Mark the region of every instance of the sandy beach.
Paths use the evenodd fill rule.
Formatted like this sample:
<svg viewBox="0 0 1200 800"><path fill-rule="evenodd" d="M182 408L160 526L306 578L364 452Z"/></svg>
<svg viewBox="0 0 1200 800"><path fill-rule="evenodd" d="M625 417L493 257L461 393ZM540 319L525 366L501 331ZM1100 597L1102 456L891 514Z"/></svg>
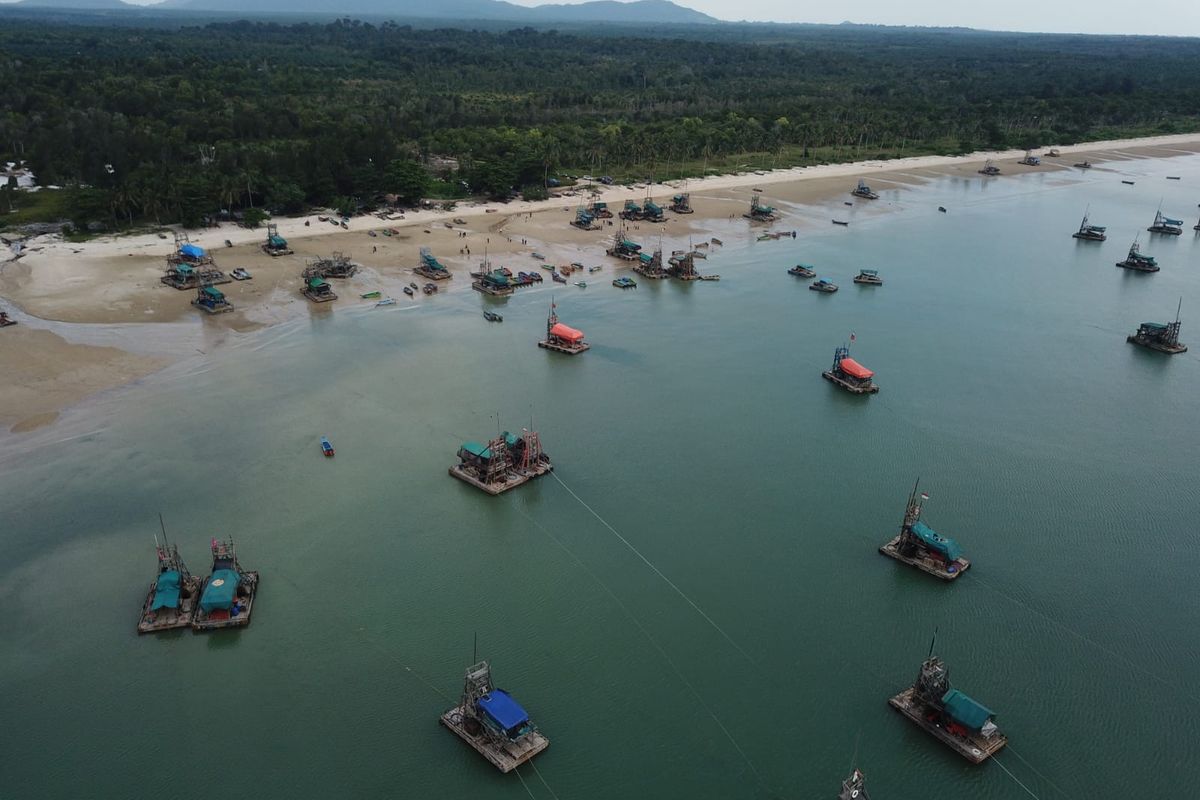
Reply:
<svg viewBox="0 0 1200 800"><path fill-rule="evenodd" d="M317 220L318 214L274 220L295 254L271 258L260 249L266 229L250 230L229 224L187 233L191 241L209 250L222 271L245 266L254 279L220 286L237 311L202 319L205 330L248 331L314 313L336 313L337 306L361 302L358 294L374 290L397 297L413 277L421 247L428 247L456 276L441 285L441 291L471 291L468 271L476 270L485 253L494 265L529 271L539 264L531 253L542 253L550 264L607 264L609 277L619 266L603 254L616 227L582 232L569 224L579 203L602 199L616 212L628 198L641 202L647 192L664 207L684 183L670 182L650 186L602 187L598 197L581 190L538 202L486 203L462 202L452 211L407 211L403 219L353 218L346 229ZM54 422L59 412L92 394L131 382L180 358L177 336L159 337L163 325L194 327L198 313L190 304L195 292L171 289L159 281L174 243L153 233L99 238L76 245L54 235L26 240L24 256L16 261L7 250L0 252L0 310L8 311L21 324L0 330L0 428L17 434ZM741 217L755 189L784 215L774 229L802 232L813 225L827 225L861 176L877 191L898 190L948 176L977 179L981 163L993 159L1004 177L1034 171L1071 171L1075 163L1086 159L1100 170L1119 161L1200 154L1200 133L1057 147L1061 155L1032 168L1018 163L1024 151L988 152L959 157L925 157L715 176L686 182L695 214L671 215L665 224L633 223L629 233L648 248L681 249L715 235L727 239L762 232ZM300 275L307 259L341 252L364 267L352 280L336 282L340 301L317 307L300 296ZM136 349L96 345L97 325L145 328ZM888 213L895 205L881 201L860 201L858 212ZM157 338L177 343L156 348Z"/></svg>

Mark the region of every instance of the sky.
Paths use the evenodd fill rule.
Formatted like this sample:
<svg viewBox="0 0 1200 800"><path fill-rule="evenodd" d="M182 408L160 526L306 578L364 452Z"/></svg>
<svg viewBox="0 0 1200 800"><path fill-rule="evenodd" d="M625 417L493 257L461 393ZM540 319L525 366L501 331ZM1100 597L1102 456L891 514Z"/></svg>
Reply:
<svg viewBox="0 0 1200 800"><path fill-rule="evenodd" d="M840 3L797 3L793 0L674 0L679 3L724 20L825 23L835 24L847 21L864 24L963 27L1007 31L1200 36L1200 0L1160 0L1144 5L1126 0L1016 0L1001 2L984 2L936 0L856 0ZM543 4L541 0L509 0L530 7ZM558 2L580 2L584 0L554 0Z"/></svg>
<svg viewBox="0 0 1200 800"><path fill-rule="evenodd" d="M791 0L673 0L680 4L728 21L800 22L830 24L846 22L900 26L962 27L1003 31L1107 34L1134 34L1200 37L1200 0L1157 0L1146 5L1125 0L1009 0L1004 3L938 0L856 0L852 2L800 5ZM523 6L544 5L548 0L507 0ZM146 5L157 0L125 0L138 5ZM549 0L556 3L579 3L588 0ZM247 7L253 7L253 0L248 0Z"/></svg>

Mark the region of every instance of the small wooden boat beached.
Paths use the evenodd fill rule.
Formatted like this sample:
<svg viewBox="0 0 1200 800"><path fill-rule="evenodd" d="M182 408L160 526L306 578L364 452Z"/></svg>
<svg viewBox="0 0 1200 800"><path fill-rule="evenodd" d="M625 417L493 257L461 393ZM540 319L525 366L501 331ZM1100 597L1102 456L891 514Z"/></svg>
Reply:
<svg viewBox="0 0 1200 800"><path fill-rule="evenodd" d="M553 272L552 277L553 281L560 283L565 283L567 282L565 278L557 272Z"/></svg>
<svg viewBox="0 0 1200 800"><path fill-rule="evenodd" d="M603 268L600 266L595 266L588 268L588 273L594 273L599 271Z"/></svg>
<svg viewBox="0 0 1200 800"><path fill-rule="evenodd" d="M723 241L717 238L714 237L710 239L710 240L712 244L720 246L723 246Z"/></svg>
<svg viewBox="0 0 1200 800"><path fill-rule="evenodd" d="M226 247L232 247L233 245L231 241L227 239L223 241Z"/></svg>
<svg viewBox="0 0 1200 800"><path fill-rule="evenodd" d="M243 281L252 279L252 275L243 267L237 267L230 272L230 276L237 281Z"/></svg>
<svg viewBox="0 0 1200 800"><path fill-rule="evenodd" d="M322 436L320 440L320 445L322 452L325 457L333 457L335 453L334 449L327 437Z"/></svg>
<svg viewBox="0 0 1200 800"><path fill-rule="evenodd" d="M381 297L381 291L377 290L367 292L360 295L362 299L376 299Z"/></svg>
<svg viewBox="0 0 1200 800"><path fill-rule="evenodd" d="M403 291L406 295L411 297L414 296L414 291L412 287L408 286L403 287Z"/></svg>
<svg viewBox="0 0 1200 800"><path fill-rule="evenodd" d="M375 238L377 235L375 231L373 230L368 230L367 233L369 237Z"/></svg>
<svg viewBox="0 0 1200 800"><path fill-rule="evenodd" d="M545 260L545 256L539 253L535 252L534 252L530 255L535 259L544 261Z"/></svg>
<svg viewBox="0 0 1200 800"><path fill-rule="evenodd" d="M582 281L578 281L574 283L574 285L580 288L586 288L587 286L586 282Z"/></svg>
<svg viewBox="0 0 1200 800"><path fill-rule="evenodd" d="M10 318L6 312L0 312L0 328L2 328L17 325L18 321Z"/></svg>
<svg viewBox="0 0 1200 800"><path fill-rule="evenodd" d="M1074 164L1074 167L1082 169L1089 169L1093 166L1088 161L1084 161L1079 163Z"/></svg>
<svg viewBox="0 0 1200 800"><path fill-rule="evenodd" d="M375 303L376 307L384 306L388 306L396 304L396 299L388 297L390 298L381 299Z"/></svg>

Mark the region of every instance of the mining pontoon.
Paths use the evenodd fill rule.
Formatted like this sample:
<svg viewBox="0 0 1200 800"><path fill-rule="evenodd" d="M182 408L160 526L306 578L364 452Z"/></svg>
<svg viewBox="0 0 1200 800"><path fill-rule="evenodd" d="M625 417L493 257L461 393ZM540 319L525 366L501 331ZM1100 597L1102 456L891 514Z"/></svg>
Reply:
<svg viewBox="0 0 1200 800"><path fill-rule="evenodd" d="M303 274L307 278L313 277L343 279L352 277L359 270L359 265L340 252L334 251L329 258L321 257L309 260Z"/></svg>
<svg viewBox="0 0 1200 800"><path fill-rule="evenodd" d="M951 688L947 668L940 658L933 655L932 642L929 655L922 665L914 684L890 699L889 704L911 721L973 763L978 765L1007 745L1007 738L996 726L993 712L961 691Z"/></svg>
<svg viewBox="0 0 1200 800"><path fill-rule="evenodd" d="M204 286L198 290L197 297L191 301L191 305L200 309L209 314L216 314L234 311L234 307L221 291L211 286Z"/></svg>
<svg viewBox="0 0 1200 800"><path fill-rule="evenodd" d="M300 292L311 301L315 303L321 303L330 302L336 300L337 296L333 291L331 286L321 277L314 276L306 279Z"/></svg>
<svg viewBox="0 0 1200 800"><path fill-rule="evenodd" d="M179 290L198 289L202 287L229 283L233 280L217 268L211 256L202 248L190 242L185 234L175 234L175 252L167 258L168 266L165 274L160 278L161 282Z"/></svg>
<svg viewBox="0 0 1200 800"><path fill-rule="evenodd" d="M1086 211L1078 231L1072 234L1073 238L1091 241L1106 241L1106 227L1093 225L1089 224L1089 217Z"/></svg>
<svg viewBox="0 0 1200 800"><path fill-rule="evenodd" d="M825 279L819 279L808 286L810 290L829 294L837 292L839 287Z"/></svg>
<svg viewBox="0 0 1200 800"><path fill-rule="evenodd" d="M213 561L211 575L201 584L199 605L194 616L192 626L195 631L208 631L250 625L253 604L259 583L259 572L243 570L237 558L232 538L226 541L211 540L211 548Z"/></svg>
<svg viewBox="0 0 1200 800"><path fill-rule="evenodd" d="M158 575L147 594L137 628L139 634L191 627L201 581L199 577L191 575L178 552L177 545L167 543L164 527L162 544L155 538L158 567Z"/></svg>
<svg viewBox="0 0 1200 800"><path fill-rule="evenodd" d="M277 225L273 223L268 223L266 241L262 244L261 249L268 255L276 257L293 254L293 250L289 248L287 240L278 234Z"/></svg>
<svg viewBox="0 0 1200 800"><path fill-rule="evenodd" d="M750 210L742 216L754 222L771 222L779 219L779 215L777 211L774 207L763 205L760 203L758 194L754 194L751 199Z"/></svg>
<svg viewBox="0 0 1200 800"><path fill-rule="evenodd" d="M920 519L923 501L929 498L927 493L918 493L918 484L914 486L907 503L900 534L879 548L882 554L902 562L945 581L954 580L970 567L970 561L963 556L961 548L953 539L939 535Z"/></svg>
<svg viewBox="0 0 1200 800"><path fill-rule="evenodd" d="M865 779L860 770L854 768L848 778L842 782L842 787L837 800L871 800L865 786Z"/></svg>
<svg viewBox="0 0 1200 800"><path fill-rule="evenodd" d="M503 272L497 270L482 274L472 282L472 288L482 293L493 296L509 296L515 292L515 287L509 279Z"/></svg>
<svg viewBox="0 0 1200 800"><path fill-rule="evenodd" d="M427 246L420 248L421 264L413 271L418 274L433 280L444 280L452 277L451 272L433 256L431 251Z"/></svg>
<svg viewBox="0 0 1200 800"><path fill-rule="evenodd" d="M871 190L868 184L863 179L859 179L857 186L854 190L851 191L851 195L859 198L872 200L880 198L878 194Z"/></svg>
<svg viewBox="0 0 1200 800"><path fill-rule="evenodd" d="M606 202L598 201L594 201L588 208L589 213L594 217L598 219L611 219L613 215Z"/></svg>
<svg viewBox="0 0 1200 800"><path fill-rule="evenodd" d="M822 377L828 380L853 394L873 394L878 392L879 388L872 380L874 373L851 358L847 347L843 346L835 349L835 354L833 363L830 369L822 373Z"/></svg>
<svg viewBox="0 0 1200 800"><path fill-rule="evenodd" d="M985 162L985 165L977 172L986 176L994 176L1000 174L1000 169L994 165L994 163L990 159Z"/></svg>
<svg viewBox="0 0 1200 800"><path fill-rule="evenodd" d="M1173 322L1165 323L1143 322L1136 333L1127 337L1127 341L1150 349L1169 354L1177 354L1186 352L1188 348L1179 342L1181 299L1177 311L1177 316Z"/></svg>
<svg viewBox="0 0 1200 800"><path fill-rule="evenodd" d="M695 212L690 205L690 193L685 193L673 195L672 202L668 207L673 213L684 214L690 214Z"/></svg>
<svg viewBox="0 0 1200 800"><path fill-rule="evenodd" d="M538 342L539 347L573 355L581 353L589 349L590 345L584 341L584 333L559 322L556 312L556 304L552 301L546 325L546 338Z"/></svg>
<svg viewBox="0 0 1200 800"><path fill-rule="evenodd" d="M626 200L623 208L619 213L619 217L624 220L635 221L642 219L642 207L637 204L634 200Z"/></svg>
<svg viewBox="0 0 1200 800"><path fill-rule="evenodd" d="M1027 166L1039 166L1041 162L1040 158L1032 154L1032 150L1026 150L1025 155L1018 163Z"/></svg>
<svg viewBox="0 0 1200 800"><path fill-rule="evenodd" d="M884 281L880 278L877 270L861 269L858 275L853 278L853 282L861 285L882 286Z"/></svg>
<svg viewBox="0 0 1200 800"><path fill-rule="evenodd" d="M661 247L652 253L641 252L633 268L633 271L649 279L665 279L669 277L667 270L663 267L662 258L662 252Z"/></svg>
<svg viewBox="0 0 1200 800"><path fill-rule="evenodd" d="M493 687L488 662L482 661L472 666L466 671L463 693L459 704L442 714L439 721L470 745L503 773L508 773L528 761L549 746L549 741L536 727L520 704L507 691Z"/></svg>
<svg viewBox="0 0 1200 800"><path fill-rule="evenodd" d="M582 230L593 230L600 227L595 221L595 216L585 209L581 207L577 209L575 217L570 224L575 227Z"/></svg>
<svg viewBox="0 0 1200 800"><path fill-rule="evenodd" d="M624 260L633 261L639 259L641 249L641 245L628 239L623 225L615 232L612 246L606 250L607 255Z"/></svg>
<svg viewBox="0 0 1200 800"><path fill-rule="evenodd" d="M506 431L486 444L475 442L464 442L457 453L460 462L449 468L449 474L493 496L500 494L550 472L553 468L551 461L542 449L539 435L535 432L525 429L519 437Z"/></svg>
<svg viewBox="0 0 1200 800"><path fill-rule="evenodd" d="M1160 210L1156 212L1154 221L1151 226L1146 229L1150 232L1167 235L1181 235L1183 222L1184 221L1167 217Z"/></svg>
<svg viewBox="0 0 1200 800"><path fill-rule="evenodd" d="M641 219L646 221L655 222L664 222L666 218L663 210L648 197L644 201L641 212Z"/></svg>
<svg viewBox="0 0 1200 800"><path fill-rule="evenodd" d="M1154 257L1142 254L1140 251L1138 242L1135 240L1130 249L1126 259L1120 262L1116 262L1116 266L1131 270L1143 272L1156 272L1161 271Z"/></svg>
<svg viewBox="0 0 1200 800"><path fill-rule="evenodd" d="M672 277L684 281L690 281L699 279L699 274L695 268L695 254L692 250L691 252L681 252L677 254L673 254L668 261L667 273Z"/></svg>
<svg viewBox="0 0 1200 800"><path fill-rule="evenodd" d="M816 271L812 266L804 264L798 264L787 270L788 274L796 277L805 278L812 278L816 276Z"/></svg>

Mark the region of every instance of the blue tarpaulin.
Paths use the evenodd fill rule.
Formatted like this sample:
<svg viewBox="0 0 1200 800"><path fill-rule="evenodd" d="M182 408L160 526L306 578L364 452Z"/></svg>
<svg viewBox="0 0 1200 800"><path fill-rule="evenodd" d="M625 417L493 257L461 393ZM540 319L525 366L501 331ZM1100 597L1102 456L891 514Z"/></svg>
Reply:
<svg viewBox="0 0 1200 800"><path fill-rule="evenodd" d="M979 731L987 721L995 715L992 711L958 690L952 689L943 696L942 701L946 713L954 720L970 730Z"/></svg>
<svg viewBox="0 0 1200 800"><path fill-rule="evenodd" d="M214 571L204 590L200 603L201 610L208 612L216 610L228 610L233 604L240 577L236 570L226 569L219 569Z"/></svg>
<svg viewBox="0 0 1200 800"><path fill-rule="evenodd" d="M179 607L181 575L179 571L173 570L167 570L160 574L157 581L154 599L151 606L151 611L166 608L175 609Z"/></svg>
<svg viewBox="0 0 1200 800"><path fill-rule="evenodd" d="M197 259L201 258L205 255L205 251L200 247L191 243L180 246L179 251L180 255L190 258Z"/></svg>
<svg viewBox="0 0 1200 800"><path fill-rule="evenodd" d="M957 560L962 554L962 550L953 539L945 537L939 535L921 521L917 521L910 528L911 532L924 542L929 548L941 554L949 561Z"/></svg>
<svg viewBox="0 0 1200 800"><path fill-rule="evenodd" d="M480 710L484 713L500 727L508 733L529 721L528 714L508 693L501 689L494 689L479 699L478 704Z"/></svg>

